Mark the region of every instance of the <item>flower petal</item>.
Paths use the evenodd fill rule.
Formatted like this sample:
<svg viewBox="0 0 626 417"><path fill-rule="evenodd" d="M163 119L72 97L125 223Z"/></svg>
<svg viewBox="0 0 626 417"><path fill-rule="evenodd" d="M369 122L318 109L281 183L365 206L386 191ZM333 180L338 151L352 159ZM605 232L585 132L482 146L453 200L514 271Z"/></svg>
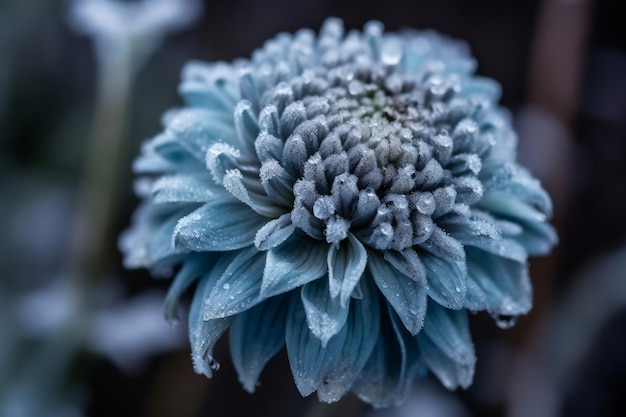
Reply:
<svg viewBox="0 0 626 417"><path fill-rule="evenodd" d="M205 161L206 153L210 146L220 141L233 143L235 136L235 132L232 126L215 117L215 113L207 109L195 108L186 108L176 112L169 122L167 128L166 132L171 135L191 154L198 160L203 162Z"/></svg>
<svg viewBox="0 0 626 417"><path fill-rule="evenodd" d="M418 357L419 353L416 341L412 338L408 338L396 314L388 307L388 317L384 316L381 322L381 333L374 349L359 377L352 387L352 391L360 398L377 408L397 405L405 399L409 392L419 365Z"/></svg>
<svg viewBox="0 0 626 417"><path fill-rule="evenodd" d="M192 212L178 221L174 229L172 237L173 247L177 249L183 249L195 251L224 251L238 249L252 244L257 230L263 225L266 220L247 206L231 198L215 199Z"/></svg>
<svg viewBox="0 0 626 417"><path fill-rule="evenodd" d="M472 383L476 359L470 335L466 310L449 310L434 302L430 302L428 306L428 314L425 321L423 331L416 336L425 362L433 372L448 389L454 389L459 386L466 388Z"/></svg>
<svg viewBox="0 0 626 417"><path fill-rule="evenodd" d="M256 155L254 144L256 138L259 133L259 128L257 120L252 108L252 104L247 100L241 100L236 106L233 113L234 115L234 122L238 138L238 147L243 150L244 150L250 155Z"/></svg>
<svg viewBox="0 0 626 417"><path fill-rule="evenodd" d="M291 213L287 213L282 215L277 219L269 221L256 232L254 243L259 250L268 250L281 244L293 234L295 230L295 226L291 222Z"/></svg>
<svg viewBox="0 0 626 417"><path fill-rule="evenodd" d="M253 245L237 252L235 256L206 298L203 313L204 320L227 317L234 315L246 310L255 305L260 301L259 297L265 261L266 253L258 251Z"/></svg>
<svg viewBox="0 0 626 417"><path fill-rule="evenodd" d="M183 70L183 79L178 91L184 98L189 107L200 107L225 112L231 113L239 97L239 90L235 78L236 71L233 71L232 67L223 63L211 64L195 61L186 64Z"/></svg>
<svg viewBox="0 0 626 417"><path fill-rule="evenodd" d="M377 285L379 289L396 312L404 325L410 333L414 335L418 333L422 327L426 313L427 290L424 282L417 282L404 275L394 268L380 255L377 252L369 251L368 256L368 269Z"/></svg>
<svg viewBox="0 0 626 417"><path fill-rule="evenodd" d="M515 316L527 313L532 306L532 286L529 277L527 263L519 262L494 255L478 249L468 248L468 280L473 280L484 293L488 307L492 313L510 316Z"/></svg>
<svg viewBox="0 0 626 417"><path fill-rule="evenodd" d="M152 203L205 203L216 197L216 195L220 191L216 191L216 187L211 186L213 182L209 173L194 173L193 175L187 174L180 174L160 177L152 187Z"/></svg>
<svg viewBox="0 0 626 417"><path fill-rule="evenodd" d="M420 244L419 246L436 256L453 261L463 262L465 259L465 253L462 244L444 231L439 227L435 226L429 238L425 242Z"/></svg>
<svg viewBox="0 0 626 417"><path fill-rule="evenodd" d="M177 308L180 297L195 280L204 275L211 270L212 265L215 261L215 256L210 253L201 253L197 254L189 254L182 267L178 272L169 288L164 301L163 308L164 314L167 321L173 324L178 322Z"/></svg>
<svg viewBox="0 0 626 417"><path fill-rule="evenodd" d="M337 245L331 245L328 252L327 260L328 264L329 284L330 295L334 298L340 295L341 306L346 307L353 290L364 272L367 262L367 253L364 247L358 239L356 239L352 233L348 233L348 238Z"/></svg>
<svg viewBox="0 0 626 417"><path fill-rule="evenodd" d="M215 284L216 280L219 275L220 265L215 265L215 270L210 273L205 275L198 286L193 298L189 314L189 335L192 353L193 366L195 371L208 377L212 377L212 372L219 369L219 364L214 360L212 355L214 346L217 341L228 328L233 321L233 317L229 317L221 319L205 320L203 318L202 310L204 306L205 297Z"/></svg>
<svg viewBox="0 0 626 417"><path fill-rule="evenodd" d="M329 290L327 281L322 279L318 279L304 285L301 291L301 296L306 315L306 319L309 330L322 342L322 347L325 348L330 338L334 336L341 330L345 323L348 315L348 306L341 304L337 298L333 298L329 296Z"/></svg>
<svg viewBox="0 0 626 417"><path fill-rule="evenodd" d="M257 384L257 380L265 365L280 349L285 344L285 329L289 303L289 296L279 296L268 300L237 315L229 332L231 355L241 383L248 392L253 392Z"/></svg>
<svg viewBox="0 0 626 417"><path fill-rule="evenodd" d="M280 245L268 251L261 289L261 297L266 298L292 290L324 275L327 271L326 257L328 249L328 245L319 241L295 233Z"/></svg>
<svg viewBox="0 0 626 417"><path fill-rule="evenodd" d="M288 316L286 333L287 351L294 379L301 394L306 396L317 390L319 399L325 402L336 402L351 388L372 352L378 338L380 327L380 316L378 300L370 287L362 300L352 300L347 321L339 333L329 340L328 345L324 348L320 340L312 334L305 325L306 315L301 303L293 302Z"/></svg>
<svg viewBox="0 0 626 417"><path fill-rule="evenodd" d="M427 271L428 283L428 295L439 304L451 309L458 309L463 307L466 290L467 269L464 262L456 262L441 258L428 253L422 253L421 257Z"/></svg>
<svg viewBox="0 0 626 417"><path fill-rule="evenodd" d="M424 283L426 280L426 269L418 254L415 250L409 248L402 251L389 250L383 252L385 260L391 264L395 268L403 274L417 282Z"/></svg>

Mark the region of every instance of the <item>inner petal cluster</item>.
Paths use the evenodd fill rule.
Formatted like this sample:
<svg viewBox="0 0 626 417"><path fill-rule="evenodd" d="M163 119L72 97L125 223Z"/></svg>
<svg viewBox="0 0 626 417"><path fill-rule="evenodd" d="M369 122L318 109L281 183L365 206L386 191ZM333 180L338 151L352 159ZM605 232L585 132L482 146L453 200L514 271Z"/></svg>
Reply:
<svg viewBox="0 0 626 417"><path fill-rule="evenodd" d="M313 238L337 244L351 232L375 249L400 251L428 241L436 227L432 220L448 213L459 203L469 205L480 199L484 190L476 176L481 169L481 156L489 147L489 131L482 131L473 116L480 114L480 102L468 106L467 100L455 97L458 87L457 78L436 73L402 74L381 63L364 65L349 63L324 71L307 71L287 82L281 82L265 94L259 118L263 128L256 142L257 153L262 163L261 178L269 196L274 196L291 210L292 223Z"/></svg>

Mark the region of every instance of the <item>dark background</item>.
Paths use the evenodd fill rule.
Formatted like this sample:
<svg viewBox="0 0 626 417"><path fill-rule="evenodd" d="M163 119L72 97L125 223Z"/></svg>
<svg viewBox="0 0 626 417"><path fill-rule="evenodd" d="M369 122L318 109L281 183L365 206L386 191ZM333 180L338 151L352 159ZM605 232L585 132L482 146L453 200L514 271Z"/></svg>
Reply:
<svg viewBox="0 0 626 417"><path fill-rule="evenodd" d="M520 158L540 178L553 197L560 243L550 256L530 261L535 291L535 309L511 330L499 330L486 315L473 315L471 323L479 361L473 387L450 394L428 386L434 400L452 402L458 406L449 416L626 416L623 385L626 380L626 295L621 297L626 279L626 189L623 169L626 158L626 34L616 1L499 1L495 0L369 1L206 0L203 15L189 27L169 35L134 76L124 116L121 147L116 156L118 171L112 186L115 191L106 229L98 237L97 259L86 268L96 277L95 292L112 281L116 286L116 306L152 290L162 295L169 282L152 279L146 271L126 271L122 266L115 239L128 224L137 201L132 190L131 162L142 141L159 132L161 113L182 103L176 93L181 66L190 59L213 61L247 57L268 38L306 26L317 31L326 16L342 17L346 28L361 28L370 19L380 20L391 31L405 27L436 30L468 42L478 63L478 73L501 82L503 92L501 102L514 115L520 136ZM18 346L0 358L0 388L7 393L15 380L28 374L34 354L47 338L31 335L14 319L17 300L67 277L67 264L77 237L76 220L80 215L97 100L98 65L91 38L73 30L67 21L69 2L34 0L3 0L0 9L0 283L3 344ZM85 416L263 416L370 415L371 410L350 395L331 408L318 405L314 396L302 400L292 380L284 351L269 363L256 394L250 395L240 387L228 356L226 337L217 346L216 355L223 368L210 380L193 373L187 344L146 355L142 366L131 372L85 345L71 350L67 371L52 383L59 398L69 398ZM431 415L426 408L388 410L380 415ZM8 395L0 396L0 417L18 417L6 406ZM57 401L57 397L38 399L45 386L33 390L29 401ZM44 374L53 357L38 365L34 375ZM593 306L599 313L587 312Z"/></svg>

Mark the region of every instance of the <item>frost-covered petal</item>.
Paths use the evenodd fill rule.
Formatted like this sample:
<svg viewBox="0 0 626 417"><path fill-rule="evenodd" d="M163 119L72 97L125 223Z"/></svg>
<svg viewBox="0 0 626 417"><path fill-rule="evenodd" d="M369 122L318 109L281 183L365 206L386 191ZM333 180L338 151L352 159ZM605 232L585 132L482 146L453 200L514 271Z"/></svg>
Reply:
<svg viewBox="0 0 626 417"><path fill-rule="evenodd" d="M246 206L235 200L223 198L225 199L215 199L182 218L177 222L172 234L171 241L174 248L198 251L220 251L238 249L253 244L257 230L263 225L264 219Z"/></svg>
<svg viewBox="0 0 626 417"><path fill-rule="evenodd" d="M164 317L171 323L178 323L178 314L177 310L180 297L190 286L193 282L211 270L212 265L215 261L215 256L212 254L203 254L191 254L176 275L167 292L163 305Z"/></svg>
<svg viewBox="0 0 626 417"><path fill-rule="evenodd" d="M282 244L268 251L262 280L261 297L266 298L292 290L324 275L327 271L326 257L328 248L327 244L311 241L298 234L294 234Z"/></svg>
<svg viewBox="0 0 626 417"><path fill-rule="evenodd" d="M258 303L265 262L266 253L258 251L253 245L237 252L211 292L206 296L203 316L205 320L225 317L234 315L246 310Z"/></svg>
<svg viewBox="0 0 626 417"><path fill-rule="evenodd" d="M321 341L311 333L305 323L306 315L302 305L299 301L292 302L287 321L286 341L289 360L296 385L302 395L306 396L317 390L319 399L325 402L336 402L349 390L363 368L375 345L380 329L379 318L380 314L378 301L368 289L362 300L352 300L347 320L339 333L329 340L327 346L323 347Z"/></svg>
<svg viewBox="0 0 626 417"><path fill-rule="evenodd" d="M528 273L528 268L526 262L519 262L487 253L478 249L468 249L468 280L474 281L482 290L485 296L488 307L493 313L509 316L515 316L527 313L532 306L532 287Z"/></svg>
<svg viewBox="0 0 626 417"><path fill-rule="evenodd" d="M466 388L472 383L476 359L470 335L466 310L449 310L436 303L430 302L428 308L428 314L425 321L423 330L417 337L424 361L446 388L453 389L460 387Z"/></svg>
<svg viewBox="0 0 626 417"><path fill-rule="evenodd" d="M193 109L183 109L176 112L174 117L171 118L167 127L167 132L183 147L199 161L204 161L207 150L212 145L218 142L229 142L237 144L234 140L235 132L232 126L219 119L216 119L214 115L210 110L195 108Z"/></svg>
<svg viewBox="0 0 626 417"><path fill-rule="evenodd" d="M424 253L421 258L427 271L428 291L428 296L441 305L451 309L460 309L463 305L467 287L466 285L467 273L465 263L452 261L434 256L428 253Z"/></svg>
<svg viewBox="0 0 626 417"><path fill-rule="evenodd" d="M257 231L254 242L255 246L260 250L267 250L275 247L281 244L293 234L295 230L295 226L291 222L291 218L290 214L284 214L277 219L272 220L268 222Z"/></svg>
<svg viewBox="0 0 626 417"><path fill-rule="evenodd" d="M427 297L427 290L424 282L416 281L410 279L391 266L382 256L372 251L368 252L368 269L378 288L383 294L388 303L391 305L408 331L414 335L418 333L422 327L426 313Z"/></svg>
<svg viewBox="0 0 626 417"><path fill-rule="evenodd" d="M160 177L154 184L151 191L152 195L152 201L155 203L207 203L221 193L214 188L209 173L202 174L180 174Z"/></svg>
<svg viewBox="0 0 626 417"><path fill-rule="evenodd" d="M189 314L189 335L192 353L192 357L194 369L197 373L211 377L213 371L219 369L219 364L213 358L213 349L217 341L221 336L230 326L234 318L232 317L208 320L204 320L202 312L206 295L213 287L219 275L220 266L216 266L217 271L212 271L201 279L192 301Z"/></svg>
<svg viewBox="0 0 626 417"><path fill-rule="evenodd" d="M375 407L385 407L401 403L409 393L416 373L420 365L419 360L419 353L416 341L406 333L394 312L388 310L388 321L383 314L381 321L381 332L374 349L359 378L352 387L352 391L360 398L370 403Z"/></svg>
<svg viewBox="0 0 626 417"><path fill-rule="evenodd" d="M241 383L248 392L254 392L258 379L265 365L280 349L285 343L285 328L289 302L289 298L285 296L279 296L270 299L236 316L229 332L230 349L233 362Z"/></svg>
<svg viewBox="0 0 626 417"><path fill-rule="evenodd" d="M342 304L338 298L333 298L328 296L329 292L328 283L325 279L318 279L303 285L301 293L302 302L306 315L306 322L309 329L314 336L320 340L324 349L327 345L329 340L338 333L345 324L348 314L348 305Z"/></svg>
<svg viewBox="0 0 626 417"><path fill-rule="evenodd" d="M347 239L342 242L338 245L330 245L327 258L328 264L329 287L331 299L339 296L340 304L345 307L355 287L359 281L365 269L367 262L367 252L363 245L350 233Z"/></svg>

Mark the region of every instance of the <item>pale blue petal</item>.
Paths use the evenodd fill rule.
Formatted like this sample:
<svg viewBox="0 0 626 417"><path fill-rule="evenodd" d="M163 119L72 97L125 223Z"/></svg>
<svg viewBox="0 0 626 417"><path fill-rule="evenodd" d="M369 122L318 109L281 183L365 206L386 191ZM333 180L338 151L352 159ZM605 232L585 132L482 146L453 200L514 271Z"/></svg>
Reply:
<svg viewBox="0 0 626 417"><path fill-rule="evenodd" d="M301 296L306 315L306 321L309 329L321 342L324 349L327 345L328 341L340 331L345 324L348 314L348 306L341 304L338 298L333 298L329 296L328 282L323 279L319 279L304 285L301 291Z"/></svg>
<svg viewBox="0 0 626 417"><path fill-rule="evenodd" d="M295 226L291 222L291 213L287 213L282 215L277 219L272 220L268 222L262 227L258 231L255 236L254 245L260 250L268 250L281 244L293 234L295 230Z"/></svg>
<svg viewBox="0 0 626 417"><path fill-rule="evenodd" d="M193 282L210 271L215 260L215 256L210 253L202 253L198 254L189 254L185 260L181 268L177 273L172 282L169 288L164 301L163 306L164 315L168 322L174 324L178 322L178 314L177 310L180 297L189 287Z"/></svg>
<svg viewBox="0 0 626 417"><path fill-rule="evenodd" d="M463 307L466 290L467 270L464 262L456 262L434 256L428 253L422 253L421 258L427 270L428 292L429 296L438 303L450 309L459 309Z"/></svg>
<svg viewBox="0 0 626 417"><path fill-rule="evenodd" d="M513 162L507 162L505 163L487 164L483 168L479 176L483 183L485 191L485 197L492 196L502 196L514 199L525 203L529 206L533 207L540 213L544 215L544 219L550 216L552 211L552 204L548 194L542 187L540 182L535 178L524 168Z"/></svg>
<svg viewBox="0 0 626 417"><path fill-rule="evenodd" d="M205 299L205 306L203 312L203 316L205 320L225 317L237 314L250 308L258 303L265 261L266 253L259 251L253 246L239 250L215 285L215 286Z"/></svg>
<svg viewBox="0 0 626 417"><path fill-rule="evenodd" d="M418 333L422 327L426 313L427 295L427 290L424 282L417 282L404 275L394 268L379 254L373 251L369 251L368 256L368 268L376 284L385 297L387 301L394 309L409 332L414 335Z"/></svg>
<svg viewBox="0 0 626 417"><path fill-rule="evenodd" d="M213 371L219 369L219 365L213 358L213 349L216 343L221 336L228 328L233 321L233 317L229 317L221 319L204 320L202 314L205 298L208 294L215 284L219 271L224 266L216 265L215 269L217 273L213 271L205 276L200 282L195 292L191 305L189 315L189 334L194 370L198 373L211 377Z"/></svg>
<svg viewBox="0 0 626 417"><path fill-rule="evenodd" d="M470 335L467 314L466 310L449 310L434 302L430 302L428 306L428 314L425 321L423 330L417 337L424 361L433 372L448 389L454 389L459 386L466 388L472 383L476 358Z"/></svg>
<svg viewBox="0 0 626 417"><path fill-rule="evenodd" d="M484 293L489 310L495 314L511 316L515 316L527 313L532 306L532 287L529 276L527 264L493 255L478 249L468 248L468 279L473 280Z"/></svg>
<svg viewBox="0 0 626 417"><path fill-rule="evenodd" d="M204 165L195 157L171 134L165 132L142 144L141 155L133 162L133 171L136 173L144 173L149 174L167 172L200 172Z"/></svg>
<svg viewBox="0 0 626 417"><path fill-rule="evenodd" d="M292 290L324 275L327 271L327 265L326 258L328 250L328 244L295 233L280 245L268 251L261 289L261 297L266 298Z"/></svg>
<svg viewBox="0 0 626 417"><path fill-rule="evenodd" d="M467 290L466 292L463 306L473 312L488 310L489 306L486 295L484 291L477 283L468 273L466 281Z"/></svg>
<svg viewBox="0 0 626 417"><path fill-rule="evenodd" d="M403 274L415 281L421 283L426 282L426 269L417 252L410 248L402 251L389 250L383 252L385 260L391 264L395 268Z"/></svg>
<svg viewBox="0 0 626 417"><path fill-rule="evenodd" d="M525 248L529 255L534 256L547 254L558 241L558 237L555 228L551 225L545 222L528 222L520 221L520 223L523 227L523 231L520 234L513 237L520 244Z"/></svg>
<svg viewBox="0 0 626 417"><path fill-rule="evenodd" d="M259 305L237 315L229 331L230 350L234 366L239 376L239 380L247 391L252 393L256 387L259 376L267 362L276 354L285 343L285 328L288 311L289 301L289 296L279 296L268 300Z"/></svg>
<svg viewBox="0 0 626 417"><path fill-rule="evenodd" d="M167 218L164 218L159 226L150 237L147 250L149 265L151 266L163 259L185 250L184 249L172 247L172 237L176 226L180 218L185 216L190 210L182 210L177 213L173 214Z"/></svg>
<svg viewBox="0 0 626 417"><path fill-rule="evenodd" d="M239 99L239 90L236 79L237 73L232 66L224 63L210 64L193 61L186 64L183 70L183 79L178 91L185 100L188 106L207 108L231 113L236 103Z"/></svg>
<svg viewBox="0 0 626 417"><path fill-rule="evenodd" d="M223 192L219 192L213 182L209 173L203 172L201 173L172 175L160 177L154 184L151 189L153 203L203 203L208 202L219 194L223 194Z"/></svg>
<svg viewBox="0 0 626 417"><path fill-rule="evenodd" d="M439 227L435 226L428 240L418 246L422 248L436 256L450 260L450 261L461 262L465 261L465 254L462 243L452 237Z"/></svg>
<svg viewBox="0 0 626 417"><path fill-rule="evenodd" d="M232 125L223 122L215 118L212 112L204 109L196 108L187 108L178 111L168 124L166 132L174 138L192 155L199 161L204 162L206 157L206 153L210 146L218 142L235 143L235 131Z"/></svg>
<svg viewBox="0 0 626 417"><path fill-rule="evenodd" d="M501 88L499 83L492 79L484 77L478 77L477 76L470 78L465 78L459 93L459 97L466 97L470 98L478 96L483 100L488 100L492 102L496 102L500 99L501 93Z"/></svg>
<svg viewBox="0 0 626 417"><path fill-rule="evenodd" d="M345 307L353 291L364 271L367 263L367 253L364 247L356 237L352 233L348 233L348 238L344 240L338 245L331 245L329 249L327 258L328 266L330 296L334 298L340 296L341 305Z"/></svg>
<svg viewBox="0 0 626 417"><path fill-rule="evenodd" d="M408 395L416 374L419 368L419 352L415 338L409 338L396 314L387 307L388 311L388 317L384 316L381 321L381 333L374 349L359 377L352 387L352 391L360 398L376 407L387 407L400 404Z"/></svg>
<svg viewBox="0 0 626 417"><path fill-rule="evenodd" d="M247 100L241 100L236 106L234 112L234 122L238 138L238 147L250 155L256 155L254 143L259 133L259 128L257 120L252 108L252 104Z"/></svg>
<svg viewBox="0 0 626 417"><path fill-rule="evenodd" d="M321 341L310 332L306 325L306 315L301 303L297 301L292 303L287 321L286 340L288 356L295 382L301 394L306 396L317 390L319 399L325 402L334 402L340 399L350 388L360 373L373 350L379 335L380 325L380 314L378 300L370 288L361 300L352 300L347 321L340 332L330 339L325 349L322 345Z"/></svg>
<svg viewBox="0 0 626 417"><path fill-rule="evenodd" d="M178 249L197 251L223 251L237 249L253 244L257 230L264 224L265 219L256 213L247 206L233 199L227 198L222 198L211 201L179 220L174 229L172 238L173 246Z"/></svg>
<svg viewBox="0 0 626 417"><path fill-rule="evenodd" d="M467 388L472 384L475 368L475 359L459 362L448 356L431 340L429 336L420 334L418 340L424 362L446 388L453 390L459 387Z"/></svg>
<svg viewBox="0 0 626 417"><path fill-rule="evenodd" d="M494 254L521 262L525 262L527 257L527 253L524 247L511 238L504 238L495 224L481 219L467 219L461 222L445 223L445 228L448 233L466 246L473 246Z"/></svg>

